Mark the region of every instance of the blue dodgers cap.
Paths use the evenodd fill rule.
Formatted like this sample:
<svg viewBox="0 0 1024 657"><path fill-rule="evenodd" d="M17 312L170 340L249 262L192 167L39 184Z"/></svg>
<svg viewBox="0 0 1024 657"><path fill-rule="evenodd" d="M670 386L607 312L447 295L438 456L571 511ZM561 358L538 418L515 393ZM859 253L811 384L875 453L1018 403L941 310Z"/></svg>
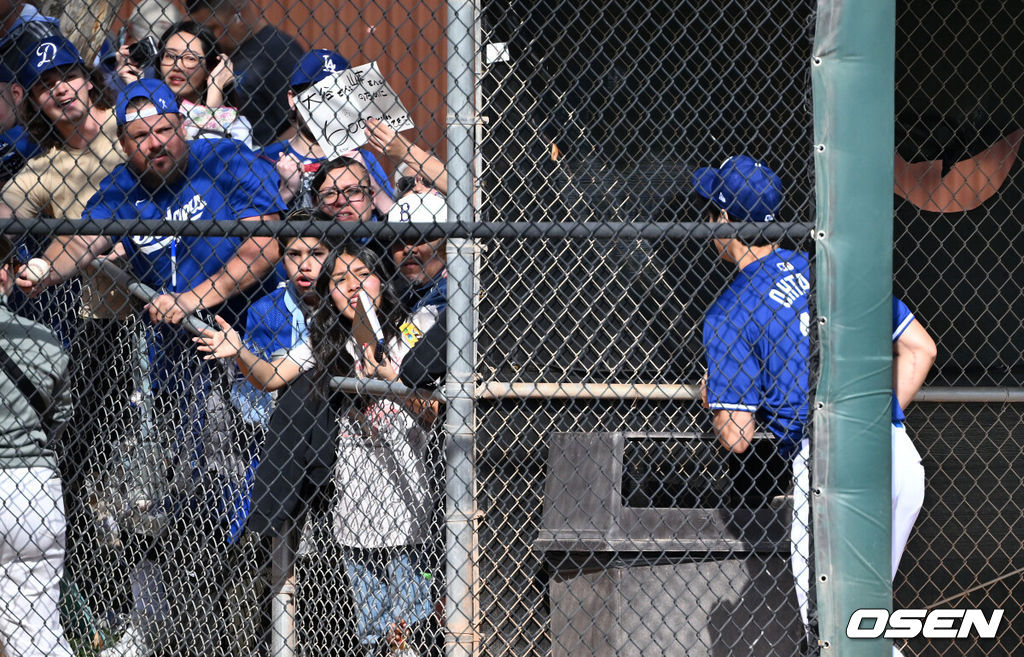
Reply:
<svg viewBox="0 0 1024 657"><path fill-rule="evenodd" d="M302 57L290 79L290 86L294 88L316 83L335 72L350 68L349 62L338 53L323 49L314 49Z"/></svg>
<svg viewBox="0 0 1024 657"><path fill-rule="evenodd" d="M118 126L122 126L131 121L161 114L179 114L179 108L174 94L166 84L159 80L153 79L142 79L129 84L118 96L115 112ZM153 109L144 109L140 111L128 111L129 104L139 98L144 98L153 104Z"/></svg>
<svg viewBox="0 0 1024 657"><path fill-rule="evenodd" d="M22 54L22 62L18 75L19 83L28 90L46 72L55 68L71 65L85 65L76 47L69 41L61 36L50 36L29 46Z"/></svg>
<svg viewBox="0 0 1024 657"><path fill-rule="evenodd" d="M737 155L729 158L723 162L720 168L700 168L693 174L692 181L695 191L703 197L712 201L731 216L740 220L762 222L774 221L782 200L782 184L778 176L763 163L745 155Z"/></svg>

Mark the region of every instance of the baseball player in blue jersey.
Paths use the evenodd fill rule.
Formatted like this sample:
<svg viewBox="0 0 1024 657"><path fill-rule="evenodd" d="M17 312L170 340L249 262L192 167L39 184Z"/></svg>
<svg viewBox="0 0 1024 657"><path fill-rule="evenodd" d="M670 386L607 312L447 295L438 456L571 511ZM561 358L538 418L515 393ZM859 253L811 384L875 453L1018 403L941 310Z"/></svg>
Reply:
<svg viewBox="0 0 1024 657"><path fill-rule="evenodd" d="M704 387L705 403L712 410L714 429L722 446L740 454L750 446L757 425L767 428L776 439L780 454L792 462L794 483L793 522L791 532L791 559L801 617L806 628L808 621L809 561L809 448L805 427L809 411L810 306L808 301L810 274L808 257L801 253L785 250L761 237L750 240L715 238L715 247L722 259L737 266L737 275L706 313L703 335L708 371ZM703 216L712 222L774 221L782 198L781 181L766 165L744 154L728 158L720 168L701 168L692 175L695 194L706 201Z"/></svg>
<svg viewBox="0 0 1024 657"><path fill-rule="evenodd" d="M756 426L763 426L776 438L780 454L792 461L794 486L793 519L791 531L792 565L802 622L808 626L809 560L809 443L805 430L809 409L810 267L806 255L782 249L764 239L715 238L715 246L722 259L737 266L737 276L707 311L703 335L708 370L702 393L706 405L712 410L714 427L720 443L732 452L744 452L750 445ZM892 577L923 501L924 475L918 454L905 432L903 410L918 391L935 357L935 343L902 302L893 299L893 382ZM696 195L707 202L704 213L710 221L774 221L782 197L780 179L764 164L744 155L727 159L719 169L701 168L692 176Z"/></svg>

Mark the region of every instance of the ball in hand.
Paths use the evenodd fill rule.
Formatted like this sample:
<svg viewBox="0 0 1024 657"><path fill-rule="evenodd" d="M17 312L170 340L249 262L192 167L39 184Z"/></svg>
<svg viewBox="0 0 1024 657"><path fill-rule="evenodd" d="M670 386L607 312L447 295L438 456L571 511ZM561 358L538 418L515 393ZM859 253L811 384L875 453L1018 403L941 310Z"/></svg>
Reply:
<svg viewBox="0 0 1024 657"><path fill-rule="evenodd" d="M49 262L40 258L32 258L26 263L25 267L21 273L21 277L34 283L44 279L48 276L51 268Z"/></svg>

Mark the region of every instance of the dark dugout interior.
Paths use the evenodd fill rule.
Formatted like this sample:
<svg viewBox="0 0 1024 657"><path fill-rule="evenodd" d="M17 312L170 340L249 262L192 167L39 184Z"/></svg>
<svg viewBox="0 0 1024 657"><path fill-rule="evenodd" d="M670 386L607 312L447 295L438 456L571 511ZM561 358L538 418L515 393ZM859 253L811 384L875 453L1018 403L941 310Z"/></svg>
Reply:
<svg viewBox="0 0 1024 657"><path fill-rule="evenodd" d="M927 486L924 507L909 542L894 587L896 608L941 607L1007 610L997 639L969 643L914 639L903 653L929 657L953 653L1000 655L1019 653L1024 630L1019 601L1024 595L1020 568L1024 538L1022 477L1024 462L1020 443L1024 422L1019 404L948 402L912 405L908 414L909 431L923 458ZM903 298L937 341L938 359L926 386L1021 386L1024 378L1024 289L1022 222L1024 218L1024 178L1018 150L1005 181L990 180L999 189L973 211L940 213L921 211L897 194L894 198L894 292ZM896 153L908 162L935 161L945 174L958 163L979 155L1006 137L1019 144L1024 106L1024 52L1024 4L1018 2L930 0L897 3L896 110Z"/></svg>
<svg viewBox="0 0 1024 657"><path fill-rule="evenodd" d="M895 293L903 298L937 340L939 355L930 384L949 386L1022 386L1024 342L1024 244L1021 233L1024 192L1024 177L1018 155L1003 183L987 180L1000 189L976 210L940 213L920 211L897 194L895 198L894 249ZM979 155L1007 136L1019 140L1024 99L1020 43L1024 43L1024 4L986 0L971 3L917 0L898 4L896 76L896 151L907 162L940 161L945 174L957 163Z"/></svg>

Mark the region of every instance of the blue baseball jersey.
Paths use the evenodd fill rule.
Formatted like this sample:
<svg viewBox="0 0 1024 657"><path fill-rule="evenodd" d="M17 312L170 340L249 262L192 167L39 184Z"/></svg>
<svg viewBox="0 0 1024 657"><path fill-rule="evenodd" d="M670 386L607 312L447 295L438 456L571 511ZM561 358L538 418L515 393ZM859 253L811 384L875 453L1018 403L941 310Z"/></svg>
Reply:
<svg viewBox="0 0 1024 657"><path fill-rule="evenodd" d="M154 191L143 187L135 173L125 164L120 165L102 182L98 191L88 202L82 218L137 220L229 220L250 218L282 212L285 207L278 190L279 178L271 165L234 139L204 139L188 141L188 161L185 173L179 180ZM242 240L235 237L208 237L134 236L123 240L135 272L142 281L157 289L169 292L186 292L217 272L233 257Z"/></svg>
<svg viewBox="0 0 1024 657"><path fill-rule="evenodd" d="M810 309L808 299L810 288L809 261L805 254L776 248L770 254L743 268L706 313L703 334L708 369L707 396L711 409L749 412L778 439L778 451L786 457L793 454L802 439L809 410Z"/></svg>
<svg viewBox="0 0 1024 657"><path fill-rule="evenodd" d="M4 183L20 170L26 161L42 152L40 148L31 138L23 126L16 125L0 134L0 184Z"/></svg>
<svg viewBox="0 0 1024 657"><path fill-rule="evenodd" d="M892 340L894 344L915 319L914 315L902 301L893 296L893 325ZM901 428L905 420L905 415L896 397L895 391L893 391L892 400L892 424Z"/></svg>
<svg viewBox="0 0 1024 657"><path fill-rule="evenodd" d="M300 301L290 283L282 283L277 289L253 303L248 310L246 323L245 340L247 347L254 353L265 360L272 360L276 355L307 340L308 332L307 321ZM258 389L246 379L240 377L235 383L232 390L233 402L248 421L266 425L272 412L273 400L272 394Z"/></svg>

